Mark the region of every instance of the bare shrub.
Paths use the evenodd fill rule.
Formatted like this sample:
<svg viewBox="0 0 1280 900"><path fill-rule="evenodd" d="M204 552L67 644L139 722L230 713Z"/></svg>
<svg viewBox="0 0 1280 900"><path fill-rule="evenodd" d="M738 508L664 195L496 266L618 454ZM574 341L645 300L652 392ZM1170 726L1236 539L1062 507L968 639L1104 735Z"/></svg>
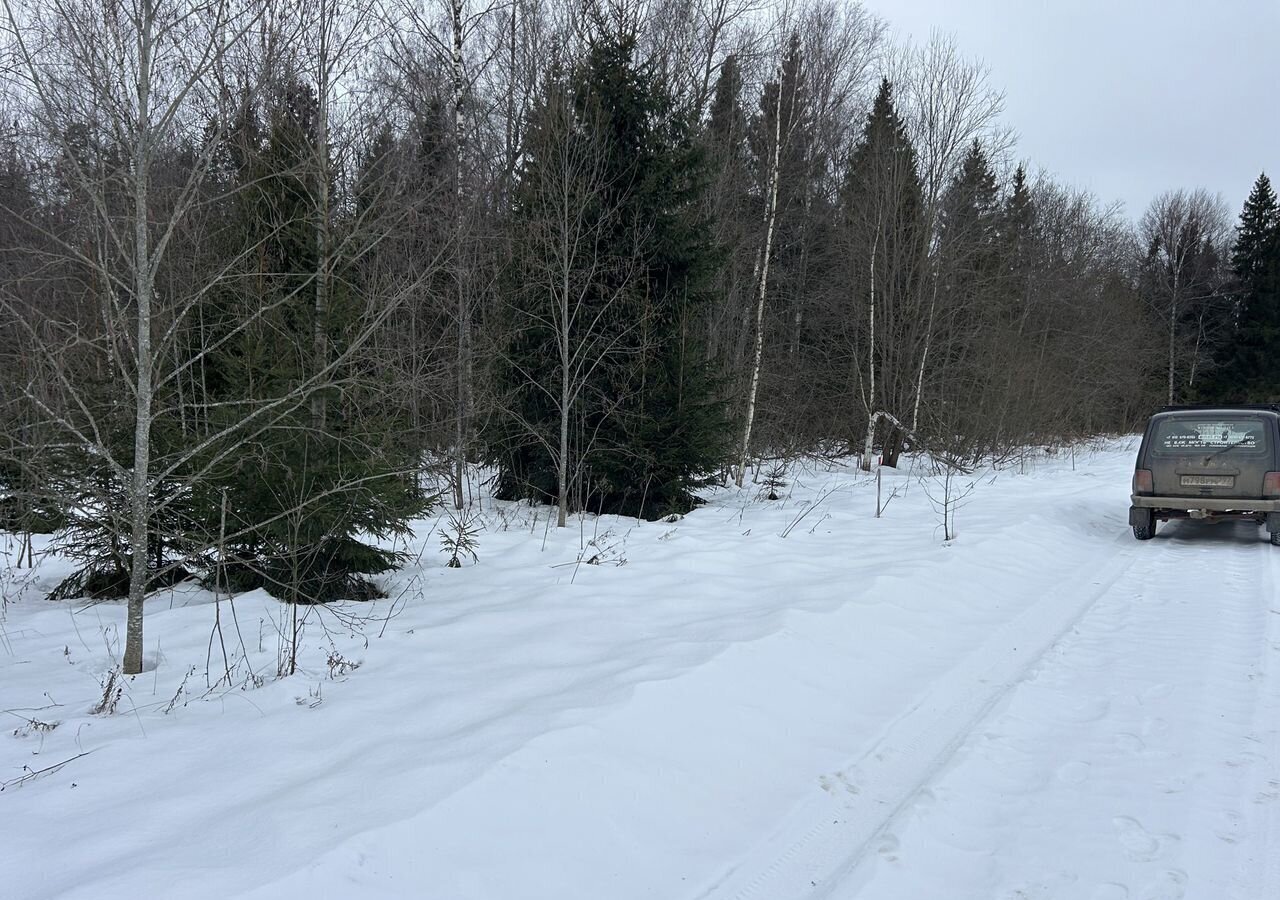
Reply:
<svg viewBox="0 0 1280 900"><path fill-rule="evenodd" d="M94 715L113 715L116 711L123 694L124 687L121 667L117 665L111 668L100 682L102 689L102 695L98 703L91 708L90 713Z"/></svg>

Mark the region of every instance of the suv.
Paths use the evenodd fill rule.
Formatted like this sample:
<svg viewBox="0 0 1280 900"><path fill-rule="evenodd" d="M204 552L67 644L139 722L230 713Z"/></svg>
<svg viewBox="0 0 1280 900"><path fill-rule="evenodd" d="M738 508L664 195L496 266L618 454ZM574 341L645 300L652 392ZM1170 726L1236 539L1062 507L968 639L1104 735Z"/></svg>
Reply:
<svg viewBox="0 0 1280 900"><path fill-rule="evenodd" d="M1250 519L1267 527L1272 545L1280 545L1280 406L1241 406L1167 407L1150 418L1140 447L1133 479L1129 518L1135 538L1146 541L1154 535L1157 521L1184 518L1215 520L1226 517Z"/></svg>

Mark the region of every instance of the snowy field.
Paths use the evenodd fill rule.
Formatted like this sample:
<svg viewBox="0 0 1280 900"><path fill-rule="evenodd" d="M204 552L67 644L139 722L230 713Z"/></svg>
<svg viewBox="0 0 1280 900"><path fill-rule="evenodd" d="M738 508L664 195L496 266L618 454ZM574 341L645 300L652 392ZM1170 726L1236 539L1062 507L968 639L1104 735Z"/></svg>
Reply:
<svg viewBox="0 0 1280 900"><path fill-rule="evenodd" d="M1280 897L1280 555L1252 525L1166 524L1151 543L1134 542L1125 517L1133 449L1123 440L1091 454L1045 456L956 480L955 540L943 541L940 480L885 471L885 516L875 519L875 481L841 464L793 469L778 501L757 498L758 487L712 492L708 504L675 523L591 518L547 531L547 511L486 502L476 564L446 569L436 519L423 523L411 548L418 561L385 581L390 600L305 610L298 675L278 678L284 608L261 593L227 601L191 587L163 593L147 602L147 673L123 682L113 714L92 712L122 651L123 605L50 604L40 596L67 568L51 557L33 572L4 570L0 649L0 897L25 898L425 898L429 900L1007 900L1273 899Z"/></svg>

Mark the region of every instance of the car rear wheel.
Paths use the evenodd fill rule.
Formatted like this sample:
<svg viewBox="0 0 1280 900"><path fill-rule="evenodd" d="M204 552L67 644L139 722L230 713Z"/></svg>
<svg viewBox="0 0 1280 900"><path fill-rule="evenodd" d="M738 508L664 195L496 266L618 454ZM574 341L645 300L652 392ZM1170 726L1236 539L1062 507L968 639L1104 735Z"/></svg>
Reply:
<svg viewBox="0 0 1280 900"><path fill-rule="evenodd" d="M1149 540L1154 536L1156 529L1156 522L1153 510L1145 510L1140 517L1141 520L1134 523L1132 527L1135 539L1140 540Z"/></svg>
<svg viewBox="0 0 1280 900"><path fill-rule="evenodd" d="M1280 532L1270 532L1270 543L1274 546L1280 546Z"/></svg>

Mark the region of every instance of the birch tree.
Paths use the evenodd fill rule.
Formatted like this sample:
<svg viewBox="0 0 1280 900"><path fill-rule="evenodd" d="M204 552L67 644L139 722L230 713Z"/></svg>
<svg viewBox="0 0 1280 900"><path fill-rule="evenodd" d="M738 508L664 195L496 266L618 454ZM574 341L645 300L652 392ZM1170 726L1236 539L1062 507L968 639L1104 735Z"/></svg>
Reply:
<svg viewBox="0 0 1280 900"><path fill-rule="evenodd" d="M61 148L70 187L92 211L92 244L61 247L92 275L102 317L109 324L108 359L127 388L132 437L128 450L108 442L102 426L59 364L49 367L71 403L70 409L45 408L50 419L101 458L126 489L129 573L124 672L134 675L142 670L144 601L149 585L148 553L158 480L151 458L157 380L172 319L173 298L157 295L157 281L174 238L200 199L199 186L208 172L213 142L205 141L184 183L161 204L152 183L160 148L199 127L197 109L216 109L221 99L208 90L217 70L238 50L254 17L228 0L140 0L132 4L90 5L63 0L27 4L17 0L4 0L4 27L15 48L18 72L45 137ZM89 131L106 153L110 167L92 168L69 142L79 126Z"/></svg>
<svg viewBox="0 0 1280 900"><path fill-rule="evenodd" d="M764 345L764 317L773 249L773 242L777 221L779 186L783 145L791 136L798 122L795 88L798 82L796 78L790 79L791 92L790 103L784 103L788 80L784 78L784 67L788 58L798 66L798 35L791 33L787 53L779 52L774 101L772 105L772 135L767 145L767 158L763 237L758 256L759 262L756 284L754 343L742 436L735 479L738 488L743 485L756 409ZM784 123L784 106L787 111Z"/></svg>
<svg viewBox="0 0 1280 900"><path fill-rule="evenodd" d="M1230 213L1223 199L1202 189L1192 191L1176 190L1163 193L1154 199L1139 224L1139 236L1146 252L1144 268L1150 282L1150 303L1164 317L1167 355L1166 364L1166 394L1168 403L1173 404L1179 392L1177 382L1179 354L1185 343L1190 356L1186 368L1191 382L1203 339L1203 320L1198 314L1219 291L1221 278L1216 255L1228 242Z"/></svg>
<svg viewBox="0 0 1280 900"><path fill-rule="evenodd" d="M926 323L918 304L928 236L915 150L894 104L893 87L886 78L882 83L860 139L850 158L841 195L848 255L846 272L852 295L847 306L855 313L863 309L861 298L866 297L867 332L851 331L851 339L860 341L865 351L851 354L856 367L853 394L861 399L866 425L861 466L870 469L870 447L881 422L891 423L885 442L884 463L894 466L903 438L903 420L911 399L917 356L923 346Z"/></svg>
<svg viewBox="0 0 1280 900"><path fill-rule="evenodd" d="M976 140L981 140L988 158L1003 154L1012 143L1012 135L997 124L1005 102L1002 93L991 85L987 67L964 57L952 37L936 33L923 46L902 48L892 68L898 69L897 82L908 131L918 156L925 219L931 236L936 235L943 192L950 179L956 174L967 148ZM928 294L924 344L919 356L910 422L912 430L918 429L921 403L925 386L925 374L935 334L938 300L939 277L935 267L930 277L921 281L920 288ZM937 249L933 240L921 244L921 253L928 254Z"/></svg>
<svg viewBox="0 0 1280 900"><path fill-rule="evenodd" d="M129 596L124 670L133 675L142 667L144 599L151 588L183 575L184 567L222 570L229 561L216 547L271 547L272 561L250 552L234 561L262 572L277 562L315 564L320 544L294 540L320 531L326 546L351 550L351 532L396 530L419 504L411 488L388 502L387 484L417 474L417 463L388 470L391 455L353 410L379 411L356 362L414 285L404 283L378 297L352 296L348 267L386 237L394 222L364 222L335 191L333 136L315 85L325 85L331 98L351 95L349 36L365 32L328 1L303 11L329 18L302 36L293 15L264 20L261 7L151 0L127 9L70 4L32 9L5 6L10 35L19 50L34 119L55 161L48 201L63 219L45 232L54 242L39 278L57 303L24 306L8 284L0 297L6 325L21 332L35 372L22 387L25 401L40 414L39 433L56 439L39 464L59 479L76 517L61 539L87 566L59 589L67 596ZM317 482L316 458L294 471L301 479L252 478L250 467L291 442L292 448L359 444L360 471L333 466ZM288 160L269 172L258 167L269 142L254 124L260 111L255 96L288 104L299 123ZM277 493L269 507L237 503L231 533L210 536L228 491L247 485L245 496ZM290 599L316 599L297 582L275 574L273 586ZM289 260L266 251L286 238L291 246ZM288 203L271 201L269 181L286 189ZM262 537L291 530L282 547ZM127 584L115 587L118 570L127 571Z"/></svg>
<svg viewBox="0 0 1280 900"><path fill-rule="evenodd" d="M571 85L553 69L547 76L542 97L531 123L514 213L513 254L509 278L511 343L502 360L514 389L504 408L517 427L508 439L516 443L533 441L548 455L554 469L558 527L566 527L571 498L591 457L595 432L585 424L611 415L612 400L597 390L602 369L633 366L638 349L635 338L645 323L619 314L618 310L635 277L635 261L609 242L619 224L617 204L601 199L615 196L607 168L605 138L598 123L575 105ZM541 418L535 410L549 406L553 415Z"/></svg>
<svg viewBox="0 0 1280 900"><path fill-rule="evenodd" d="M451 451L453 504L459 510L466 504L466 468L474 436L475 395L474 322L477 303L475 287L468 278L475 263L470 233L484 188L471 177L477 167L469 140L478 128L469 122L476 85L488 77L487 69L499 53L499 43L485 33L501 8L507 23L508 98L505 105L509 116L516 112L518 78L529 69L518 44L522 23L534 19L535 28L524 28L526 38L536 34L537 3L472 2L468 0L443 0L443 10L433 2L411 2L400 5L397 28L407 30L418 45L435 51L447 78L453 201L449 214L453 226L451 267L453 282L456 357L453 444ZM514 171L518 150L516 129L508 122L506 137L506 167L509 177ZM472 52L472 43L480 45L481 53Z"/></svg>

